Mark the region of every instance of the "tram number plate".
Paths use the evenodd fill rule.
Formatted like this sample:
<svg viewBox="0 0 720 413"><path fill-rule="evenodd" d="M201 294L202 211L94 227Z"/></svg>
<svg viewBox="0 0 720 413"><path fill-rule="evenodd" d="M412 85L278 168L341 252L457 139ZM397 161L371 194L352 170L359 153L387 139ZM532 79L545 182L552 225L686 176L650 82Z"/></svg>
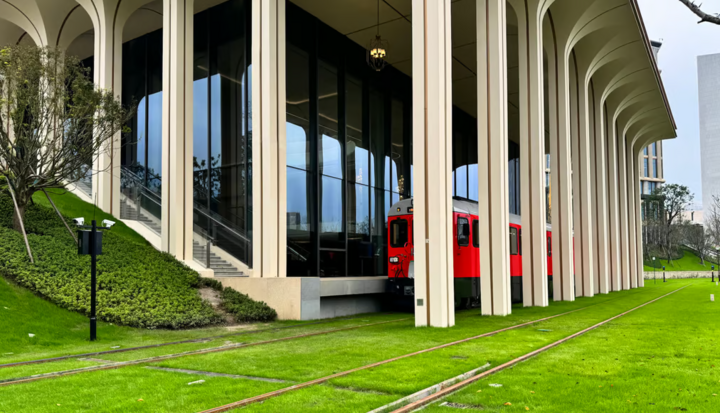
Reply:
<svg viewBox="0 0 720 413"><path fill-rule="evenodd" d="M414 295L414 286L405 286L404 289L404 295L408 295L410 296Z"/></svg>

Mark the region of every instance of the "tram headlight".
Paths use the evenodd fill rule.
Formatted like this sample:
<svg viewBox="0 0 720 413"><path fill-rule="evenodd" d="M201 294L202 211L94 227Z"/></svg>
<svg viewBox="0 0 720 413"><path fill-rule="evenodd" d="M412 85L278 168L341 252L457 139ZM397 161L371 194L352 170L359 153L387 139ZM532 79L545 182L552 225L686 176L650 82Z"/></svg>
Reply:
<svg viewBox="0 0 720 413"><path fill-rule="evenodd" d="M399 263L399 258L397 257L390 257L389 260L390 263L395 264Z"/></svg>

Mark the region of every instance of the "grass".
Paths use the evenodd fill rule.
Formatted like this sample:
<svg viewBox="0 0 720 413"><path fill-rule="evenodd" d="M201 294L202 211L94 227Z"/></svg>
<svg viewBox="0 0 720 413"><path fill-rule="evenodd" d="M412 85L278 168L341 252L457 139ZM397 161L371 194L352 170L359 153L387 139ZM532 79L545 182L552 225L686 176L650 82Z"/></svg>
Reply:
<svg viewBox="0 0 720 413"><path fill-rule="evenodd" d="M74 218L79 217L85 217L85 225L91 225L92 219L95 219L99 227L104 219L112 220L116 223L112 228L112 232L120 235L127 240L143 244L149 244L144 238L133 230L125 225L119 218L105 212L91 204L85 202L75 195L70 192L58 190L48 190L48 193L57 207L63 214ZM33 202L37 204L50 208L52 207L46 197L42 192L36 192L33 196ZM72 222L68 222L72 230L76 230Z"/></svg>
<svg viewBox="0 0 720 413"><path fill-rule="evenodd" d="M449 397L443 401L481 407L486 410L554 412L561 411L586 412L608 411L619 412L654 411L700 411L707 412L720 410L719 387L720 373L718 359L720 324L717 320L717 303L710 302L708 294L720 292L715 285L703 280L684 290L549 351L515 367L485 379ZM452 411L435 403L427 412L446 412ZM490 382L502 384L500 388L489 387Z"/></svg>
<svg viewBox="0 0 720 413"><path fill-rule="evenodd" d="M478 309L458 313L456 326L449 329L415 328L412 320L249 348L175 359L155 364L160 366L282 379L301 382L422 349L579 308L588 309L534 325L398 361L333 380L327 384L293 392L243 409L253 411L337 411L341 402L343 411L367 411L489 362L494 366L545 345L689 283L685 280L674 280L665 284L565 302L553 303L547 308L513 308L513 314L507 317L480 317ZM285 384L202 376L198 378L179 373L151 371L139 366L109 371L101 371L0 388L0 411L75 411L79 410L112 411L147 409L154 411L196 411L289 386ZM288 334L289 329L279 333L266 333L239 338L235 341L255 340ZM206 380L202 385L188 387L187 383L199 379ZM384 315L371 315L362 319L372 323ZM149 394L153 404L136 400ZM125 353L114 356L131 358L140 354Z"/></svg>
<svg viewBox="0 0 720 413"><path fill-rule="evenodd" d="M710 262L707 258L705 261L705 265L702 265L699 257L692 251L685 249L683 255L680 259L669 261L661 259L657 256L656 258L659 262L658 268L654 269L661 275L662 271L662 266L666 266L665 271L669 272L678 271L711 271L712 265L715 265L716 270L720 270L720 266L716 263ZM650 272L654 271L652 266L644 265L644 271Z"/></svg>

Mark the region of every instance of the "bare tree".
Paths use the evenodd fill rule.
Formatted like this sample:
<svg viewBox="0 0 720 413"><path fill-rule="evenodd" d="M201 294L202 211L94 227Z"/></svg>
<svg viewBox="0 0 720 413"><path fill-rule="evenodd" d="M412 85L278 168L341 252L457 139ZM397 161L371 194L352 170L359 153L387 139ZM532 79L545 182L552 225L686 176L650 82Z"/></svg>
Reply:
<svg viewBox="0 0 720 413"><path fill-rule="evenodd" d="M687 186L675 184L666 184L654 191L652 194L662 200L663 212L655 224L657 229L658 237L658 243L669 262L672 257L672 253L676 251L679 243L683 241L684 235L682 218L682 214L693 201L694 196L690 191Z"/></svg>
<svg viewBox="0 0 720 413"><path fill-rule="evenodd" d="M692 222L687 222L685 226L685 241L689 247L690 247L696 252L700 259L700 264L705 265L705 258L711 247L711 237L708 231L701 225L690 223Z"/></svg>
<svg viewBox="0 0 720 413"><path fill-rule="evenodd" d="M26 208L34 193L52 188L62 188L83 178L91 169L98 156L109 152L111 142L123 128L130 114L110 92L96 88L78 59L67 56L57 49L22 46L14 46L0 49L0 174L6 178L9 190L15 201L14 229L24 233L22 222Z"/></svg>
<svg viewBox="0 0 720 413"><path fill-rule="evenodd" d="M710 14L705 12L701 9L702 3L700 5L696 5L694 1L686 0L678 0L682 3L690 10L701 19L697 24L708 22L713 24L720 25L720 14Z"/></svg>

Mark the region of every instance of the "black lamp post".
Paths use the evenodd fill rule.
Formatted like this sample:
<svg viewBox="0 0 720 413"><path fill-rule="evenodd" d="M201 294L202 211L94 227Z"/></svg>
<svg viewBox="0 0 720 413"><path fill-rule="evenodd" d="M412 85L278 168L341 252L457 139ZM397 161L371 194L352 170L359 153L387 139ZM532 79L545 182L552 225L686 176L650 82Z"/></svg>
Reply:
<svg viewBox="0 0 720 413"><path fill-rule="evenodd" d="M653 262L653 268L654 280L654 284L656 284L656 272L655 257L652 258Z"/></svg>
<svg viewBox="0 0 720 413"><path fill-rule="evenodd" d="M666 282L665 273L665 266L663 266L663 282Z"/></svg>
<svg viewBox="0 0 720 413"><path fill-rule="evenodd" d="M104 227L97 227L95 220L92 220L92 226L78 225L78 252L81 255L91 255L91 298L90 321L90 340L95 342L97 329L96 322L96 288L97 282L96 278L97 256L102 254L102 232L96 231L99 229L109 229L115 223L107 220L102 223L109 225Z"/></svg>
<svg viewBox="0 0 720 413"><path fill-rule="evenodd" d="M714 265L712 265L711 268L711 282L715 283L714 282Z"/></svg>

